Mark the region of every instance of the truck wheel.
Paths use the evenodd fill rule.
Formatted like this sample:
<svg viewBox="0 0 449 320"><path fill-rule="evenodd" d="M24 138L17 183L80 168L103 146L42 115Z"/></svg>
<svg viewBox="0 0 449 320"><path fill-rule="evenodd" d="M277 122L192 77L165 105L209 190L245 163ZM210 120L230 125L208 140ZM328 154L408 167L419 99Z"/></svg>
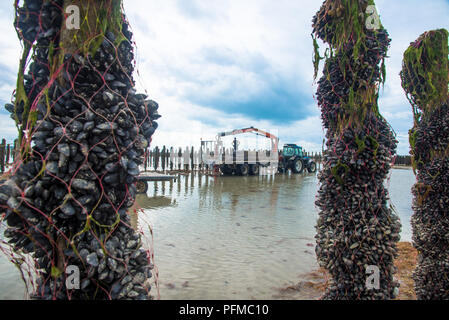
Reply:
<svg viewBox="0 0 449 320"><path fill-rule="evenodd" d="M255 175L255 176L259 175L259 165L257 164L253 164L251 165L250 166L250 173L251 175Z"/></svg>
<svg viewBox="0 0 449 320"><path fill-rule="evenodd" d="M249 173L249 168L248 164L241 164L243 165L238 165L238 166L237 170L239 175L243 176L247 176Z"/></svg>
<svg viewBox="0 0 449 320"><path fill-rule="evenodd" d="M304 168L303 161L301 159L298 159L294 160L292 167L293 172L297 174L298 174L302 173Z"/></svg>
<svg viewBox="0 0 449 320"><path fill-rule="evenodd" d="M225 175L231 175L232 173L232 169L227 165L222 165L220 168L221 172Z"/></svg>
<svg viewBox="0 0 449 320"><path fill-rule="evenodd" d="M148 190L148 183L145 181L138 181L136 185L137 193L140 194L146 194Z"/></svg>
<svg viewBox="0 0 449 320"><path fill-rule="evenodd" d="M311 161L308 167L308 172L311 173L315 173L317 171L317 167L315 162Z"/></svg>
<svg viewBox="0 0 449 320"><path fill-rule="evenodd" d="M289 169L288 168L285 164L286 163L280 162L278 165L278 173L282 174L287 173L285 172Z"/></svg>

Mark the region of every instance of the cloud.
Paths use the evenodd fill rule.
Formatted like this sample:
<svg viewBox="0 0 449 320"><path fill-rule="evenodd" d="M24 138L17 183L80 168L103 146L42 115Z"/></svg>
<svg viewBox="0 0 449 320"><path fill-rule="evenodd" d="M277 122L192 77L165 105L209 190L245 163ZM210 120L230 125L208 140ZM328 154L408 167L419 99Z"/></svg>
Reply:
<svg viewBox="0 0 449 320"><path fill-rule="evenodd" d="M324 134L319 115L319 110L313 98L317 88L313 83L311 20L323 1L289 0L211 0L207 1L193 0L124 0L124 6L133 31L137 45L138 89L142 91L146 89L150 97L159 103L162 117L159 121L160 125L153 139L153 145L198 146L200 138L212 140L219 131L251 126L277 130L283 143L296 143L304 145L309 151L320 151ZM402 89L399 77L403 53L410 43L426 30L443 27L449 29L449 1L437 0L420 1L416 0L377 0L376 4L382 20L392 39L392 43L387 61L387 81L381 93L379 103L381 112L391 124L400 139L398 154L408 154L408 130L413 124L411 108ZM13 24L14 14L13 7L4 3L0 4L0 31L3 37L0 52L0 102L4 104L10 100L15 81L21 49ZM2 110L2 133L13 132L14 124Z"/></svg>
<svg viewBox="0 0 449 320"><path fill-rule="evenodd" d="M0 140L5 139L6 139L7 143L11 143L12 145L13 141L17 138L17 130L12 119L10 119L9 115L0 114L0 123L1 133Z"/></svg>
<svg viewBox="0 0 449 320"><path fill-rule="evenodd" d="M10 67L7 66L0 62L0 102L3 104L7 102L10 102L11 95L14 89L16 81L16 73L13 73ZM6 112L2 107L0 110L0 114Z"/></svg>
<svg viewBox="0 0 449 320"><path fill-rule="evenodd" d="M220 131L249 126L272 128L291 128L299 121L317 116L319 111L313 103L310 28L311 15L319 8L320 3L257 1L238 2L234 1L176 1L154 2L125 1L125 8L132 25L134 18L140 25L143 12L152 12L151 19L147 19L147 29L153 30L149 36L134 28L138 51L140 74L150 91L150 95L159 102L163 117L160 121L159 134L153 140L159 144L166 140L167 132L180 125L185 128L196 127L200 123L204 138L211 139ZM194 134L186 130L183 139ZM298 142L298 136L284 142ZM321 142L321 129L315 141ZM147 8L137 12L136 8Z"/></svg>
<svg viewBox="0 0 449 320"><path fill-rule="evenodd" d="M212 1L207 3L200 1L169 1L162 3L147 3L148 12L171 12L167 15L158 17L148 22L149 28L155 32L150 38L137 31L135 36L139 47L149 53L140 61L145 65L144 70L153 70L164 83L164 94L176 95L180 100L231 114L244 116L251 120L270 120L280 125L302 119L314 114L317 110L310 110L303 107L312 103L311 78L302 76L305 68L300 68L301 61L296 54L305 51L309 55L309 48L296 41L288 43L282 30L282 23L287 28L302 27L301 19L291 16L287 19L280 20L281 14L295 9L303 15L304 9L313 6L281 1L282 11L271 1L250 1L243 4L232 1ZM136 6L130 4L126 9L131 21L140 14L135 11ZM310 35L306 33L302 35L304 41L310 42ZM193 120L205 117L192 115ZM158 88L152 88L156 96ZM254 24L257 20L262 24Z"/></svg>
<svg viewBox="0 0 449 320"><path fill-rule="evenodd" d="M182 125L201 123L204 132L210 132L211 138L219 131L242 127L266 125L266 128L276 128L284 142L308 144L317 151L321 150L322 140L324 135L319 117L319 111L313 99L317 87L312 82L313 70L312 66L311 19L321 5L322 1L287 1L249 0L245 1L186 1L142 2L142 6L152 13L152 19L147 19L147 29L152 31L151 37L138 31L135 35L141 58L139 64L142 76L155 99L160 102L162 115L161 124L165 121L175 123L172 106L167 106L168 101L177 101L183 116ZM449 28L447 19L449 8L448 1L436 0L421 2L416 0L404 1L377 0L377 5L383 24L388 30L393 40L387 61L387 81L379 99L380 110L393 127L399 138L398 154L408 154L408 139L404 139L413 123L411 108L402 89L399 77L403 52L423 31L439 27ZM142 16L144 11L136 11L135 0L124 2L131 24L135 16ZM161 125L159 137L154 141L162 141L167 129Z"/></svg>
<svg viewBox="0 0 449 320"><path fill-rule="evenodd" d="M10 102L15 88L19 61L21 50L20 44L13 26L14 14L14 9L11 2L2 2L0 9L0 34L2 34L2 44L0 47L0 129L0 139L5 138L8 143L12 143L17 136L17 130L15 126L15 122L10 118L10 114L4 107L5 104Z"/></svg>
<svg viewBox="0 0 449 320"><path fill-rule="evenodd" d="M416 0L402 1L398 1L377 0L376 4L383 24L388 31L392 40L391 46L389 52L389 57L386 61L387 73L387 79L384 92L381 91L381 96L379 101L380 111L390 123L398 135L399 139L398 153L405 155L409 154L408 130L413 126L413 118L412 109L401 86L401 81L399 76L402 66L403 53L407 49L411 42L414 42L423 32L434 29L445 28L449 31L449 1L445 0L433 0L424 2Z"/></svg>
<svg viewBox="0 0 449 320"><path fill-rule="evenodd" d="M207 2L195 0L191 0L187 1L183 0L176 0L176 4L179 14L187 17L193 19L211 19L217 16L217 14L212 14L212 12L208 6L212 3L215 8L217 5L224 6L227 4L224 2L221 3L216 1Z"/></svg>

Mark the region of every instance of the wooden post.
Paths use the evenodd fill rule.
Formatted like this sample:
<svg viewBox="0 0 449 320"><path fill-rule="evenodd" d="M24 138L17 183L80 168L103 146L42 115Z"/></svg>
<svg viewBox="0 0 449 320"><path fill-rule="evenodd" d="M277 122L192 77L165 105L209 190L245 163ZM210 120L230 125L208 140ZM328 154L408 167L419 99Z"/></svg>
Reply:
<svg viewBox="0 0 449 320"><path fill-rule="evenodd" d="M156 150L154 147L151 153L151 167L153 168L153 172L155 169L155 150Z"/></svg>
<svg viewBox="0 0 449 320"><path fill-rule="evenodd" d="M6 164L8 165L10 161L10 156L11 148L10 144L7 144L6 153Z"/></svg>
<svg viewBox="0 0 449 320"><path fill-rule="evenodd" d="M150 170L154 170L154 149L152 150L150 150L150 157L149 161L150 165L149 164Z"/></svg>
<svg viewBox="0 0 449 320"><path fill-rule="evenodd" d="M183 169L185 173L187 171L189 166L189 162L188 158L189 158L188 154L189 150L187 146L184 151L183 158Z"/></svg>
<svg viewBox="0 0 449 320"><path fill-rule="evenodd" d="M201 173L203 170L202 155L202 146L198 152L198 169Z"/></svg>
<svg viewBox="0 0 449 320"><path fill-rule="evenodd" d="M174 156L174 151L173 153L174 148L172 146L170 149L170 171L173 171L173 167L174 163L173 164L174 158L171 156Z"/></svg>
<svg viewBox="0 0 449 320"><path fill-rule="evenodd" d="M156 172L157 168L157 147L155 147L153 151L153 168Z"/></svg>
<svg viewBox="0 0 449 320"><path fill-rule="evenodd" d="M155 150L155 169L157 172L159 165L159 160L160 154L159 147L156 147Z"/></svg>
<svg viewBox="0 0 449 320"><path fill-rule="evenodd" d="M162 171L166 172L165 171L166 157L166 148L167 147L163 146L161 154L161 161Z"/></svg>
<svg viewBox="0 0 449 320"><path fill-rule="evenodd" d="M166 167L167 171L169 170L170 166L170 152L168 147L167 146L165 154L166 160Z"/></svg>
<svg viewBox="0 0 449 320"><path fill-rule="evenodd" d="M14 142L12 157L13 157L13 162L17 161L16 160L16 156L18 151L17 152L18 146L18 139L15 139Z"/></svg>
<svg viewBox="0 0 449 320"><path fill-rule="evenodd" d="M170 162L171 156L170 149L168 146L166 149L166 167L168 172L170 169Z"/></svg>
<svg viewBox="0 0 449 320"><path fill-rule="evenodd" d="M190 166L192 173L195 169L194 162L194 148L193 146L191 147L190 160L191 166Z"/></svg>
<svg viewBox="0 0 449 320"><path fill-rule="evenodd" d="M0 146L0 168L2 173L5 172L5 157L6 151L5 153L6 145L6 140L4 139L3 138L2 143Z"/></svg>
<svg viewBox="0 0 449 320"><path fill-rule="evenodd" d="M7 140L3 139L1 144L0 147L0 167L1 173L4 173L5 171L5 155L6 141Z"/></svg>
<svg viewBox="0 0 449 320"><path fill-rule="evenodd" d="M211 150L208 148L206 148L207 159L209 159L211 155ZM207 171L209 171L209 165L203 160L204 169Z"/></svg>
<svg viewBox="0 0 449 320"><path fill-rule="evenodd" d="M157 148L156 146L153 150L153 169L154 171L158 169L156 169L157 161Z"/></svg>
<svg viewBox="0 0 449 320"><path fill-rule="evenodd" d="M147 171L147 167L148 153L148 147L145 151L144 164L144 169L145 173Z"/></svg>

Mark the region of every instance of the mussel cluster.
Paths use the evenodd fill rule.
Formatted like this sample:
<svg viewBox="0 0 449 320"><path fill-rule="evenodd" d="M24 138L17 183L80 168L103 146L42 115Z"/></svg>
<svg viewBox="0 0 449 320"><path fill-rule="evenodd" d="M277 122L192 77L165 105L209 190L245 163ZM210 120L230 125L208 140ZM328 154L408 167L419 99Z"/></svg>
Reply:
<svg viewBox="0 0 449 320"><path fill-rule="evenodd" d="M382 28L376 31L364 30L362 39L351 37L336 45L339 36L334 19L343 19L345 14L350 14L343 8L335 7L330 0L325 2L313 20L314 35L327 43L335 50L333 55L327 58L324 68L324 75L318 82L317 100L322 113L323 126L327 129L323 169L319 174L320 187L317 195L316 204L320 211L316 229L316 253L320 266L328 270L331 276L331 281L322 298L347 300L362 299L391 299L397 295L399 285L394 279L395 268L393 263L397 255L396 241L399 241L400 225L399 219L392 211L388 204L388 192L384 186L397 145L397 141L388 123L379 115L377 105L377 92L382 73L380 64L386 56L390 41L387 31ZM379 270L378 283L370 278L370 270ZM359 2L359 8L366 8L367 1L350 0ZM334 11L329 15L329 7ZM356 43L362 44L356 49ZM357 11L355 18L360 17Z"/></svg>
<svg viewBox="0 0 449 320"><path fill-rule="evenodd" d="M8 226L4 234L14 250L31 254L35 259L38 272L37 289L32 296L37 299L150 299L151 256L142 246L142 238L130 225L128 210L135 201L137 176L144 159L144 151L157 127L158 104L133 90L133 50L127 21L123 18L121 31L124 39L117 44L117 35L110 31L106 32L102 43L93 55L80 53L63 53L62 66L56 75L49 58L63 51L58 46L63 18L62 0L50 1L28 0L18 11L16 26L25 41L36 42L33 60L25 77L25 90L31 106L31 114L35 115L35 124L29 132L31 150L16 165L9 180L0 186L0 204ZM80 270L79 288L67 287L68 275L65 270L70 266ZM15 119L20 110L11 110Z"/></svg>
<svg viewBox="0 0 449 320"><path fill-rule="evenodd" d="M449 97L447 97L448 78L449 70L447 70L446 79L440 77L441 84L434 78L433 84L429 84L425 78L416 75L420 72L413 67L415 61L410 61L405 58L401 75L403 86L415 108L415 127L410 131L411 137L411 152L415 166L417 182L412 188L414 213L411 219L414 245L418 251L418 263L413 275L415 283L415 291L418 299L427 300L449 299L449 223L449 159L447 155L449 148ZM439 31L426 33L410 46L411 51L416 49L422 52L419 56L419 65L427 74L435 76L442 66L447 58L448 31L438 30ZM429 103L433 88L442 87L444 91L439 93L443 98L442 102ZM446 53L439 57L428 54L429 50L428 46L439 46L446 47Z"/></svg>
<svg viewBox="0 0 449 320"><path fill-rule="evenodd" d="M34 101L37 96L48 83L50 73L49 60L50 42L58 43L59 39L59 31L57 26L61 26L62 20L61 9L62 1L49 1L44 3L41 1L25 1L23 7L18 7L15 25L16 29L25 45L31 45L35 43L35 60L30 64L28 74L24 74L25 85L28 101ZM11 118L17 121L18 124L22 124L25 105L25 101L21 100L16 103L16 107L12 104L6 104L5 107L11 114Z"/></svg>
<svg viewBox="0 0 449 320"><path fill-rule="evenodd" d="M445 29L438 29L423 33L416 41L412 42L404 54L403 65L402 69L400 73L403 87L411 104L421 110L426 111L427 106L432 107L440 106L443 101L447 100L448 90L448 76L449 60L446 58L448 54L448 38L449 32Z"/></svg>

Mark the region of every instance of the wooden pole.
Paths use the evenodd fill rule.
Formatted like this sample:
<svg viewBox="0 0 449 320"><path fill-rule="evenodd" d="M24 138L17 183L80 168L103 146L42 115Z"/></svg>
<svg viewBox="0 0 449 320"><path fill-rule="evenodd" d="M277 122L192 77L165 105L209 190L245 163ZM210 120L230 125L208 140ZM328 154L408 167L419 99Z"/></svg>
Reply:
<svg viewBox="0 0 449 320"><path fill-rule="evenodd" d="M13 152L12 156L13 158L13 162L17 161L16 160L16 158L18 151L18 139L15 139L14 142Z"/></svg>
<svg viewBox="0 0 449 320"><path fill-rule="evenodd" d="M173 171L173 164L174 158L173 160L172 155L174 155L173 151L174 149L172 146L170 149L170 171Z"/></svg>
<svg viewBox="0 0 449 320"><path fill-rule="evenodd" d="M10 151L11 153L10 147L11 149L10 144L7 144L6 151L6 164L8 165L10 161Z"/></svg>
<svg viewBox="0 0 449 320"><path fill-rule="evenodd" d="M1 144L0 147L0 167L1 173L4 173L5 171L5 155L6 141L7 140L3 139Z"/></svg>
<svg viewBox="0 0 449 320"><path fill-rule="evenodd" d="M166 157L166 148L167 147L163 146L161 154L161 163L162 169L165 173Z"/></svg>
<svg viewBox="0 0 449 320"><path fill-rule="evenodd" d="M159 147L156 147L155 152L155 169L157 172L159 165L159 160L160 154Z"/></svg>
<svg viewBox="0 0 449 320"><path fill-rule="evenodd" d="M194 164L194 148L192 145L191 150L190 157L191 169L192 173L195 169Z"/></svg>

